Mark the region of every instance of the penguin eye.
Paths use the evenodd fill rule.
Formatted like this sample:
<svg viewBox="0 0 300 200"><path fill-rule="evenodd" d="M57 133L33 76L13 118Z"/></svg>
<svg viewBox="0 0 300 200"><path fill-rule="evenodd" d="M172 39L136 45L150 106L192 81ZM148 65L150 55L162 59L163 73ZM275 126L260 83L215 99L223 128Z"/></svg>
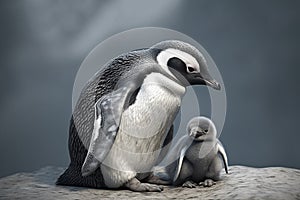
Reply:
<svg viewBox="0 0 300 200"><path fill-rule="evenodd" d="M174 58L170 58L167 63L167 67L168 66L177 70L178 71L182 72L183 71L186 69L186 64L180 59L176 57L172 57Z"/></svg>
<svg viewBox="0 0 300 200"><path fill-rule="evenodd" d="M206 129L203 131L206 133L209 131Z"/></svg>
<svg viewBox="0 0 300 200"><path fill-rule="evenodd" d="M189 72L190 73L195 71L196 70L192 67L188 66L187 68L187 72Z"/></svg>

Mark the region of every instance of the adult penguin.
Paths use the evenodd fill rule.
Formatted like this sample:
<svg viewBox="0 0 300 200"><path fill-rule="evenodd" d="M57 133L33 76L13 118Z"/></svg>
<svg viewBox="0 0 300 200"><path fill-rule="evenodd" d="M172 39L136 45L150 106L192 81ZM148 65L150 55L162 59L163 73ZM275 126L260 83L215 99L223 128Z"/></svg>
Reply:
<svg viewBox="0 0 300 200"><path fill-rule="evenodd" d="M152 184L141 182L151 175L151 168L159 162L166 153L168 145L172 138L173 130L173 122L180 108L181 100L188 85L207 85L219 90L221 86L208 74L207 63L202 53L191 45L181 41L173 40L168 40L156 44L150 48L132 51L121 55L113 59L109 62L90 79L82 91L71 118L69 133L69 153L71 162L68 168L57 180L57 185L68 185L101 188L115 188L126 187L134 191L161 191L162 187Z"/></svg>

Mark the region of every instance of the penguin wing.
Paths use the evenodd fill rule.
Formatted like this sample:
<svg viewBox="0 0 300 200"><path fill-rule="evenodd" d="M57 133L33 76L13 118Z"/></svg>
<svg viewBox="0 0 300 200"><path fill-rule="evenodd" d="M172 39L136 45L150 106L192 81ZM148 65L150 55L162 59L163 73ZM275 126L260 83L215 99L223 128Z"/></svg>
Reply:
<svg viewBox="0 0 300 200"><path fill-rule="evenodd" d="M103 96L96 102L94 106L95 118L94 123L94 127L87 155L85 159L84 163L82 167L82 175L86 176L94 172L99 166L102 161L103 161L110 150L113 143L117 134L122 113L124 109L131 99L130 98L132 93L134 92L132 87L120 87L120 88L108 94Z"/></svg>
<svg viewBox="0 0 300 200"><path fill-rule="evenodd" d="M169 166L166 167L169 168L169 173L172 173L168 176L172 177L174 182L175 182L178 177L180 173L184 157L187 150L192 142L191 138L187 135L185 135L181 137L168 153L165 158L164 163L165 163Z"/></svg>
<svg viewBox="0 0 300 200"><path fill-rule="evenodd" d="M227 155L223 146L219 140L217 142L217 148L218 154L220 154L222 158L224 165L225 170L228 175L228 160Z"/></svg>
<svg viewBox="0 0 300 200"><path fill-rule="evenodd" d="M174 182L176 181L180 173L183 162L183 160L185 156L185 154L188 148L188 146L186 146L180 151L180 155L178 161L177 159L177 163L174 176L173 181Z"/></svg>

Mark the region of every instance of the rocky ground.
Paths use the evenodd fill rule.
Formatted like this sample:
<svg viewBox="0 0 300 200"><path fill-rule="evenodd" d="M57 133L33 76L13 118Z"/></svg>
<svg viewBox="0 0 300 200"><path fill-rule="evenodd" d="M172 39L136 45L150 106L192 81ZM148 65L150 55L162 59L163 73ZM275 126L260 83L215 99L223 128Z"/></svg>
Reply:
<svg viewBox="0 0 300 200"><path fill-rule="evenodd" d="M130 200L137 199L286 199L300 199L300 170L295 169L278 167L266 168L253 168L242 166L231 166L229 169L229 174L223 175L224 179L208 189L201 186L195 188L165 187L163 192L159 193L139 193L126 190L107 190L93 189L74 187L67 187L57 186L54 184L58 176L63 172L63 168L53 167L46 167L32 173L19 173L6 177L0 179L0 199L7 199L11 200L16 199L61 199L65 200L72 199L74 200L79 199L130 199Z"/></svg>

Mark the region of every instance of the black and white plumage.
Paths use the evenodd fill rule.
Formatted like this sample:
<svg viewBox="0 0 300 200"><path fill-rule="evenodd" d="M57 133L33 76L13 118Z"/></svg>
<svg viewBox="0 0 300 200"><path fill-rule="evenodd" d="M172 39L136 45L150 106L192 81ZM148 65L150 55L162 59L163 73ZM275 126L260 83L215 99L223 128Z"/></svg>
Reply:
<svg viewBox="0 0 300 200"><path fill-rule="evenodd" d="M220 173L224 166L226 173L228 173L228 162L226 153L224 148L220 141L216 138L217 132L214 124L210 119L200 116L202 117L196 117L190 120L187 127L188 134L179 139L175 146L170 151L166 158L169 161L175 160L176 161L166 167L167 176L170 180L169 181L174 185L180 185L188 187L195 187L196 184L201 182L205 186L212 186L214 182L220 180Z"/></svg>
<svg viewBox="0 0 300 200"><path fill-rule="evenodd" d="M158 191L162 189L154 185L140 183L140 180L145 179L153 166L159 162L166 152L167 147L163 151L159 150L168 144L172 138L173 122L180 107L181 99L185 92L185 86L196 84L208 85L216 89L220 89L220 85L209 75L205 58L196 48L184 42L171 40L161 42L148 49L136 50L119 56L108 63L90 79L82 91L71 118L69 134L69 150L71 162L67 170L59 177L57 184L100 188L104 187L115 188L125 186L132 190L139 191ZM132 154L138 155L133 158Z"/></svg>

